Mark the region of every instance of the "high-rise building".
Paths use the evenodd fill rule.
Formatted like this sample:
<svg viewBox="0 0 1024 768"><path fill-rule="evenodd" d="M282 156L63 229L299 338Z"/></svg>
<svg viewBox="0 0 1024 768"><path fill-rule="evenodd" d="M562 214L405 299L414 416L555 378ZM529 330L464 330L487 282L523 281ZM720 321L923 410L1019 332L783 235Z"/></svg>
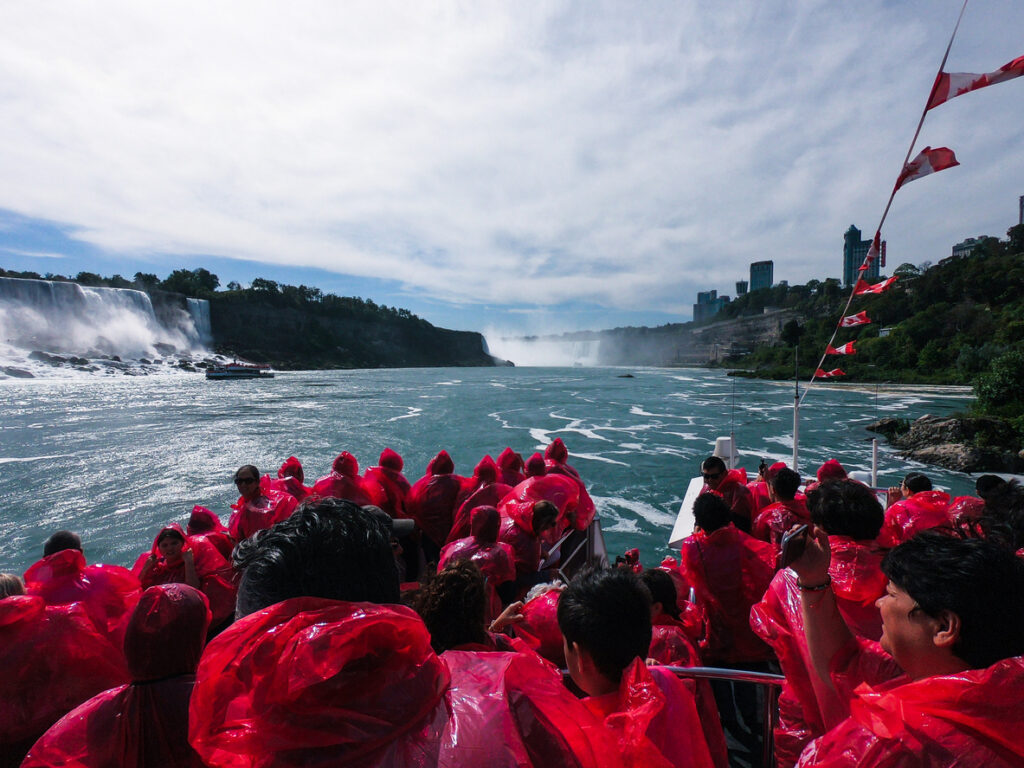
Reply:
<svg viewBox="0 0 1024 768"><path fill-rule="evenodd" d="M745 295L748 291L748 282L744 280L740 280L735 283L737 297Z"/></svg>
<svg viewBox="0 0 1024 768"><path fill-rule="evenodd" d="M853 286L860 277L869 282L877 280L879 276L880 259L876 258L862 276L858 271L864 260L871 245L871 239L861 240L861 231L852 224L844 235L843 262L843 275L844 285L848 287Z"/></svg>
<svg viewBox="0 0 1024 768"><path fill-rule="evenodd" d="M717 314L724 306L730 302L730 298L727 296L718 297L717 290L702 292L698 292L697 297L698 301L693 306L693 318L694 322L700 322Z"/></svg>
<svg viewBox="0 0 1024 768"><path fill-rule="evenodd" d="M751 292L765 288L769 288L774 284L773 277L773 261L769 260L755 262L750 264L750 275L749 288Z"/></svg>

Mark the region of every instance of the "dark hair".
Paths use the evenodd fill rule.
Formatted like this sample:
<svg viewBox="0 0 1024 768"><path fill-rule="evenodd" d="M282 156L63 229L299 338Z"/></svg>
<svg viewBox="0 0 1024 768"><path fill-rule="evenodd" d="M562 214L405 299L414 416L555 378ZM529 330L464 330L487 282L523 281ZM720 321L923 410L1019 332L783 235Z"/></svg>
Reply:
<svg viewBox="0 0 1024 768"><path fill-rule="evenodd" d="M915 472L911 472L904 478L903 483L904 487L912 494L927 491L931 491L933 487L930 479L922 473Z"/></svg>
<svg viewBox="0 0 1024 768"><path fill-rule="evenodd" d="M24 584L18 575L9 573L0 573L0 599L7 597L21 595L25 594Z"/></svg>
<svg viewBox="0 0 1024 768"><path fill-rule="evenodd" d="M881 504L875 494L868 486L854 480L843 479L824 481L807 494L807 502L812 522L823 529L830 535L844 535L856 540L874 540L878 535L884 521L885 514Z"/></svg>
<svg viewBox="0 0 1024 768"><path fill-rule="evenodd" d="M1004 481L998 484L994 484L986 490L984 510L978 524L986 539L999 541L1015 551L1024 547L1024 487L1014 478L1008 482Z"/></svg>
<svg viewBox="0 0 1024 768"><path fill-rule="evenodd" d="M707 533L710 533L729 524L733 518L731 510L722 497L714 493L703 493L694 500L693 513L696 526Z"/></svg>
<svg viewBox="0 0 1024 768"><path fill-rule="evenodd" d="M989 474L985 474L978 477L975 484L976 491L979 496L987 501L990 494L1001 489L1007 485L1007 481L997 475Z"/></svg>
<svg viewBox="0 0 1024 768"><path fill-rule="evenodd" d="M398 573L390 542L391 534L377 517L350 501L333 498L306 501L288 518L238 544L233 553L234 567L242 573L238 596L236 614L242 616L289 598L306 596L358 602L398 603L400 594Z"/></svg>
<svg viewBox="0 0 1024 768"><path fill-rule="evenodd" d="M908 593L926 614L936 617L945 609L960 617L960 635L953 649L954 654L972 668L985 668L1002 659L1024 654L1024 561L1016 557L1013 551L985 539L956 537L932 531L924 531L890 551L882 561L882 569L892 583Z"/></svg>
<svg viewBox="0 0 1024 768"><path fill-rule="evenodd" d="M598 671L609 680L618 683L625 668L637 657L646 658L651 642L651 595L639 577L624 568L581 572L562 593L558 601L557 616L559 627L568 644L576 643L590 654Z"/></svg>
<svg viewBox="0 0 1024 768"><path fill-rule="evenodd" d="M64 530L59 530L51 535L45 542L43 552L44 557L48 556L57 552L69 549L82 550L82 544L80 536L72 531Z"/></svg>
<svg viewBox="0 0 1024 768"><path fill-rule="evenodd" d="M725 472L727 468L724 462L720 457L712 455L702 462L701 469L703 471Z"/></svg>
<svg viewBox="0 0 1024 768"><path fill-rule="evenodd" d="M558 507L550 501L543 500L535 503L532 508L533 515L532 520L533 533L538 535L543 527L556 524L559 513Z"/></svg>
<svg viewBox="0 0 1024 768"><path fill-rule="evenodd" d="M185 536L178 530L174 528L164 528L159 533L156 540L156 544L158 545L165 539L174 537L178 539L184 543L186 540Z"/></svg>
<svg viewBox="0 0 1024 768"><path fill-rule="evenodd" d="M678 596L675 584L671 576L665 571L658 568L645 570L640 576L641 580L648 589L652 598L652 602L661 604L663 613L667 614L674 619L679 620L680 612L677 601Z"/></svg>
<svg viewBox="0 0 1024 768"><path fill-rule="evenodd" d="M247 471L252 474L257 481L260 479L260 473L257 467L251 464L249 465L244 465L238 468L234 474L232 479L237 480L240 473Z"/></svg>
<svg viewBox="0 0 1024 768"><path fill-rule="evenodd" d="M469 559L457 561L447 566L427 581L413 599L412 608L421 616L431 636L431 645L438 654L457 646L469 643L486 643L485 619L487 596L485 581L482 570Z"/></svg>
<svg viewBox="0 0 1024 768"><path fill-rule="evenodd" d="M788 501L793 499L799 488L801 480L799 473L787 467L778 470L773 477L767 481L775 493L780 499Z"/></svg>

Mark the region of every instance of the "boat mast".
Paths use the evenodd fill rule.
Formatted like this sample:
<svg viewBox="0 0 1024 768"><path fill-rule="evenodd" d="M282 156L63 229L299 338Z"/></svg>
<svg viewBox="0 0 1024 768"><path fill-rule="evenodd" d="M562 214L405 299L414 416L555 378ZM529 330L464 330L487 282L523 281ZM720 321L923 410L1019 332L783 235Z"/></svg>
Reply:
<svg viewBox="0 0 1024 768"><path fill-rule="evenodd" d="M798 471L799 433L799 409L800 403L799 380L798 353L799 343L794 344L794 384L795 388L794 395L793 418L793 445L792 468L794 471Z"/></svg>

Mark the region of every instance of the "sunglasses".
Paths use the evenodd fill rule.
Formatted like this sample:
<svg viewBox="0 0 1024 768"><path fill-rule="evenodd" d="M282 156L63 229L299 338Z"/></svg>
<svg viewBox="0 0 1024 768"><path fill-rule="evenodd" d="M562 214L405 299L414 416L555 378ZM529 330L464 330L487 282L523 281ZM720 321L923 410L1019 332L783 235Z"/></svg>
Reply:
<svg viewBox="0 0 1024 768"><path fill-rule="evenodd" d="M706 480L716 480L724 476L725 472L713 473L703 473L702 471L701 476Z"/></svg>
<svg viewBox="0 0 1024 768"><path fill-rule="evenodd" d="M257 478L249 477L245 477L243 478L235 478L234 483L237 485L245 484L249 484L257 482Z"/></svg>

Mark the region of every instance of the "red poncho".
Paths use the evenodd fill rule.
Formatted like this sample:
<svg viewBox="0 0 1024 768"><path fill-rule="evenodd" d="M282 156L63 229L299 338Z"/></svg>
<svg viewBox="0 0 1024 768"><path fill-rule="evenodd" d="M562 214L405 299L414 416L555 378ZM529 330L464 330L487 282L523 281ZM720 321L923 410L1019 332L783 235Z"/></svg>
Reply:
<svg viewBox="0 0 1024 768"><path fill-rule="evenodd" d="M21 595L0 599L0 657L3 661L0 676L0 760L7 765L15 765L39 736L70 710L98 693L126 682L130 679L123 653L98 632L80 604L46 606L42 598L34 595Z"/></svg>
<svg viewBox="0 0 1024 768"><path fill-rule="evenodd" d="M577 530L585 530L593 520L595 512L593 503L580 482L564 475L556 474L547 474L542 476L528 478L513 489L497 506L503 517L523 516L527 507L532 510L532 505L539 501L549 501L557 507L559 512L556 528L557 532L564 532L571 525Z"/></svg>
<svg viewBox="0 0 1024 768"><path fill-rule="evenodd" d="M938 527L948 527L950 523L948 512L950 497L947 493L940 491L923 491L895 503L886 510L883 526L877 538L878 545L888 550L911 538L920 531Z"/></svg>
<svg viewBox="0 0 1024 768"><path fill-rule="evenodd" d="M734 517L734 522L742 529L749 530L756 515L753 497L746 485L746 472L742 469L734 469L728 471L727 475L721 480L716 488L706 485L701 489L701 494L712 492L719 493L731 510Z"/></svg>
<svg viewBox="0 0 1024 768"><path fill-rule="evenodd" d="M623 767L671 766L678 768L713 768L715 764L703 733L697 708L691 687L667 670L646 667L639 657L624 671L618 692L582 699L588 710L602 719L616 742Z"/></svg>
<svg viewBox="0 0 1024 768"><path fill-rule="evenodd" d="M451 682L448 698L451 714L442 742L439 765L498 768L525 768L618 766L614 744L597 718L563 686L559 672L536 656L528 653L479 653L451 650L441 656L450 672Z"/></svg>
<svg viewBox="0 0 1024 768"><path fill-rule="evenodd" d="M524 468L525 467L523 457L510 447L506 447L497 458L497 462L500 472L499 478L504 484L514 487L525 479Z"/></svg>
<svg viewBox="0 0 1024 768"><path fill-rule="evenodd" d="M174 523L162 529L155 539L150 552L140 554L133 567L133 573L140 578L149 556L153 555L158 559L143 581L142 587L147 588L160 584L185 583L186 571L184 560L170 566L160 553L158 541L163 531L174 530L186 539L181 552L192 551L196 574L200 582L200 588L209 601L213 626L217 627L234 615L237 587L234 582L231 565L211 543L204 538L187 536L178 524Z"/></svg>
<svg viewBox="0 0 1024 768"><path fill-rule="evenodd" d="M512 630L516 637L541 656L560 668L566 667L563 639L557 620L557 607L561 592L556 589L551 589L526 602L521 612L524 618L522 622L513 625Z"/></svg>
<svg viewBox="0 0 1024 768"><path fill-rule="evenodd" d="M193 509L185 532L191 537L204 539L214 546L225 559L230 562L235 543L217 515L207 508L197 505Z"/></svg>
<svg viewBox="0 0 1024 768"><path fill-rule="evenodd" d="M474 470L474 474L456 500L456 510L446 544L470 535L470 518L473 510L479 506L489 506L496 507L513 489L509 486L497 480L497 468L492 459L485 457Z"/></svg>
<svg viewBox="0 0 1024 768"><path fill-rule="evenodd" d="M272 478L268 475L264 475L260 481L261 491L273 490L287 493L295 497L298 502L302 501L311 493L311 489L303 485L304 477L304 471L301 463L295 456L289 456L278 470L276 478Z"/></svg>
<svg viewBox="0 0 1024 768"><path fill-rule="evenodd" d="M449 682L448 670L430 647L430 637L420 618L408 608L364 603L350 603L314 598L292 598L242 618L210 643L200 663L190 709L190 742L208 766L297 766L320 765L424 767L437 765L441 739L447 719L445 696Z"/></svg>
<svg viewBox="0 0 1024 768"><path fill-rule="evenodd" d="M525 479L532 477L542 476L546 473L546 469L544 457L536 451L526 462L524 470Z"/></svg>
<svg viewBox="0 0 1024 768"><path fill-rule="evenodd" d="M971 496L958 496L950 502L947 512L951 524L957 529L971 529L982 516L985 509L985 503L982 498Z"/></svg>
<svg viewBox="0 0 1024 768"><path fill-rule="evenodd" d="M379 456L379 466L368 468L364 476L364 486L374 503L394 518L406 518L405 501L411 489L410 484L402 473L404 463L402 457L392 449L386 447Z"/></svg>
<svg viewBox="0 0 1024 768"><path fill-rule="evenodd" d="M576 469L567 463L568 455L568 450L564 443L560 438L556 438L553 442L546 447L544 454L546 474L559 474L571 477L576 480L580 480L580 476Z"/></svg>
<svg viewBox="0 0 1024 768"><path fill-rule="evenodd" d="M461 491L463 479L454 474L454 464L447 452L442 449L428 465L426 474L413 485L406 500L406 511L416 522L418 526L430 540L440 547L446 541L452 525L456 499Z"/></svg>
<svg viewBox="0 0 1024 768"><path fill-rule="evenodd" d="M78 707L51 727L31 749L22 768L47 768L55 765L83 768L114 766L121 768L148 768L158 766L189 768L201 764L188 743L188 713L189 701L210 618L205 597L198 591L184 584L168 584L148 588L132 615L125 638L125 650L134 682L101 693Z"/></svg>
<svg viewBox="0 0 1024 768"><path fill-rule="evenodd" d="M845 768L889 768L893 766L914 766L918 768L1018 768L1024 764L1024 657L1005 658L988 668L912 681L898 674L898 668L877 644L862 640L851 644L835 655L832 664L832 680L849 701L850 716L806 748L797 764L802 768L818 767ZM864 676L864 670L887 670L889 675Z"/></svg>
<svg viewBox="0 0 1024 768"><path fill-rule="evenodd" d="M468 559L479 567L486 579L488 596L488 622L494 619L502 610L501 602L496 591L497 587L504 583L515 580L516 574L514 556L511 546L497 541L500 523L500 515L494 506L478 506L472 512L471 536L450 543L442 549L437 571L442 570L450 563Z"/></svg>
<svg viewBox="0 0 1024 768"><path fill-rule="evenodd" d="M271 490L260 492L256 498L248 500L243 496L232 506L233 512L228 525L229 533L236 542L244 540L258 531L272 527L276 523L288 518L298 506L298 502L292 494Z"/></svg>
<svg viewBox="0 0 1024 768"><path fill-rule="evenodd" d="M786 678L780 698L780 718L776 730L776 755L779 766L793 765L808 742L840 722L845 716L845 703L818 678L811 663L804 632L800 593L793 570L785 569L775 576L763 600L751 610L751 625L755 632L773 648ZM886 591L887 579L881 569L881 556L870 543L858 542L844 536L829 536L832 558L829 570L838 607L851 631L862 637L877 641L881 634L881 617L875 602Z"/></svg>
<svg viewBox="0 0 1024 768"><path fill-rule="evenodd" d="M24 579L27 594L40 596L47 605L55 606L80 603L99 632L107 637L116 648L120 648L129 617L141 594L142 589L137 578L124 567L109 565L86 565L84 554L75 548L57 552L38 561L25 572Z"/></svg>
<svg viewBox="0 0 1024 768"><path fill-rule="evenodd" d="M680 613L680 621L689 639L695 642L699 641L704 633L705 618L700 608L689 600L690 587L683 578L679 568L678 560L671 556L665 556L658 569L667 572L672 579L676 590L677 599L676 604Z"/></svg>
<svg viewBox="0 0 1024 768"><path fill-rule="evenodd" d="M317 480L312 489L314 495L324 498L330 497L348 500L360 506L368 505L373 503L370 493L359 474L359 467L357 459L346 451L338 455L332 463L332 471L327 475Z"/></svg>
<svg viewBox="0 0 1024 768"><path fill-rule="evenodd" d="M498 539L512 550L516 569L517 579L530 577L538 572L541 561L541 539L533 533L533 504L514 504L507 506L503 503L501 513L501 522Z"/></svg>
<svg viewBox="0 0 1024 768"><path fill-rule="evenodd" d="M774 574L774 556L770 545L748 536L730 524L709 534L699 530L682 542L680 557L680 572L687 584L694 588L697 603L707 617L706 636L700 652L706 663L728 665L733 663L763 661L772 658L771 650L749 628L750 607L761 600Z"/></svg>
<svg viewBox="0 0 1024 768"><path fill-rule="evenodd" d="M792 499L794 500L779 501L764 508L757 516L751 531L752 537L771 543L776 560L780 551L782 536L796 524L810 524L810 514L803 499Z"/></svg>

